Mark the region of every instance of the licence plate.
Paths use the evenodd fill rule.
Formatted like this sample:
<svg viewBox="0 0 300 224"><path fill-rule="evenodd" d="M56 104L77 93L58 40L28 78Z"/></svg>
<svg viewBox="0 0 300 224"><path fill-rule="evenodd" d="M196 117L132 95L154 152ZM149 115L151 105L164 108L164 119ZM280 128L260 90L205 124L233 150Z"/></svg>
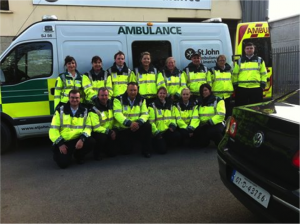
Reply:
<svg viewBox="0 0 300 224"><path fill-rule="evenodd" d="M237 171L235 170L233 170L231 178L231 181L236 185L248 195L254 199L256 201L262 205L266 208L268 207L269 202L270 198L270 194L265 190L247 178Z"/></svg>

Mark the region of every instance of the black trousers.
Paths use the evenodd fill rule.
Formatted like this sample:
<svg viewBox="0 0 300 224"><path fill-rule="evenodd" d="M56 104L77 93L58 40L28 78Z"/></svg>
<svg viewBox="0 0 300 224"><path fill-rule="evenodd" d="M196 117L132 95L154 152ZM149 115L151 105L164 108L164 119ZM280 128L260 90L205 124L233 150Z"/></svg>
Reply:
<svg viewBox="0 0 300 224"><path fill-rule="evenodd" d="M110 135L105 134L96 132L92 132L92 137L95 139L96 143L94 150L94 156L97 157L101 154L105 154L106 156L113 157L117 155L117 153L116 140L112 140Z"/></svg>
<svg viewBox="0 0 300 224"><path fill-rule="evenodd" d="M232 115L232 108L231 101L231 97L224 99L226 111L225 120L230 116Z"/></svg>
<svg viewBox="0 0 300 224"><path fill-rule="evenodd" d="M119 130L117 133L117 140L120 146L120 150L122 154L130 154L133 150L133 143L137 141L141 143L141 150L143 154L151 153L151 137L152 133L151 132L152 128L149 122L147 122L141 125L138 130L134 132L130 130L130 128L123 130Z"/></svg>
<svg viewBox="0 0 300 224"><path fill-rule="evenodd" d="M220 123L215 125L211 125L205 124L207 125L197 127L194 132L193 139L194 144L201 147L207 147L210 143L210 141L213 141L217 147L219 143L222 140L223 136L223 131L225 127L223 124L224 123Z"/></svg>
<svg viewBox="0 0 300 224"><path fill-rule="evenodd" d="M235 92L235 106L239 106L251 104L259 103L263 101L263 90L261 87L255 88L247 88L237 87L236 91Z"/></svg>
<svg viewBox="0 0 300 224"><path fill-rule="evenodd" d="M161 135L160 135L155 136L152 140L153 147L156 152L160 154L164 154L167 153L167 145L170 146L175 146L179 143L180 139L180 133L177 131L176 130L173 132L168 129ZM160 137L161 136L161 139Z"/></svg>
<svg viewBox="0 0 300 224"><path fill-rule="evenodd" d="M67 154L62 154L60 151L58 146L56 144L53 148L53 158L59 167L63 169L68 167L71 163L73 155L76 160L82 160L85 156L87 154L94 149L95 141L92 137L88 137L84 143L82 148L77 150L75 147L77 142L78 142L79 138L68 141L64 143L67 147Z"/></svg>

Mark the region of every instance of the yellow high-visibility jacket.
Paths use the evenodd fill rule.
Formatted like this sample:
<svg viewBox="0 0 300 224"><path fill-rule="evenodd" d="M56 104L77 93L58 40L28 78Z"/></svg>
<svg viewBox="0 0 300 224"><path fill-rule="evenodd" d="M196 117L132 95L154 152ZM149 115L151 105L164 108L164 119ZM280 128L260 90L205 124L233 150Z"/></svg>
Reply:
<svg viewBox="0 0 300 224"><path fill-rule="evenodd" d="M113 106L113 102L110 100L108 100L107 105L102 105L98 99L98 97L95 101L95 106L92 107L89 112L89 116L91 121L92 131L95 132L105 134L110 134L114 125Z"/></svg>
<svg viewBox="0 0 300 224"><path fill-rule="evenodd" d="M63 73L61 73L58 77L56 81L55 87L54 98L54 107L55 109L60 102L65 103L67 103L69 100L69 93L72 89L76 89L80 91L80 93L81 97L80 102L83 102L84 100L84 94L82 86L82 74L80 74L76 69L76 77L77 78L73 79L72 75L67 72Z"/></svg>
<svg viewBox="0 0 300 224"><path fill-rule="evenodd" d="M212 94L206 99L199 98L197 108L194 110L193 117L198 115L199 119L193 119L191 123L193 127L195 127L199 126L199 124L203 123L207 123L211 125L215 125L224 121L226 112L224 100Z"/></svg>
<svg viewBox="0 0 300 224"><path fill-rule="evenodd" d="M65 141L73 140L80 137L83 141L87 138L91 136L91 122L88 116L88 110L80 105L75 115L72 114L71 108L69 102L66 104L56 108L55 113L52 119L51 126L49 132L49 136L54 145L58 145L59 146L63 145Z"/></svg>
<svg viewBox="0 0 300 224"><path fill-rule="evenodd" d="M152 127L152 133L155 137L158 133L161 133L165 131L170 128L171 128L175 131L177 125L176 124L175 116L173 110L173 106L171 102L168 99L164 105L160 100L156 99L154 102L148 105L149 115L149 120Z"/></svg>
<svg viewBox="0 0 300 224"><path fill-rule="evenodd" d="M113 105L114 117L116 121L115 123L115 127L119 129L124 129L129 128L132 122L137 122L140 126L144 124L148 120L149 116L148 110L146 105L146 101L139 93L136 97L132 106L131 105L129 101L127 92L124 93L124 94L114 99Z"/></svg>
<svg viewBox="0 0 300 224"><path fill-rule="evenodd" d="M91 70L83 75L82 80L82 85L84 90L86 103L87 102L91 104L93 100L97 98L99 89L102 87L106 87L108 89L109 93L109 97L111 98L113 94L112 90L112 86L111 79L109 80L107 80L107 72L104 72L102 68L98 74L95 74L94 70L92 68Z"/></svg>
<svg viewBox="0 0 300 224"><path fill-rule="evenodd" d="M194 119L199 120L199 116L193 116L194 111L197 107L196 103L190 100L188 104L186 105L181 101L173 105L173 114L175 115L176 121L177 126L182 129L186 129L191 132L195 130L198 127L192 125L198 122L197 121L192 122Z"/></svg>
<svg viewBox="0 0 300 224"><path fill-rule="evenodd" d="M244 88L255 88L260 87L264 88L266 86L267 80L267 72L265 64L261 57L255 56L254 56L250 59L245 56L242 56L235 65L233 72L233 85Z"/></svg>
<svg viewBox="0 0 300 224"><path fill-rule="evenodd" d="M119 96L123 94L124 94L127 89L127 84L130 82L136 82L136 78L134 72L129 69L125 62L121 71L119 71L116 65L116 63L114 63L112 67L107 70L108 74L107 82L110 83L112 83L112 92L113 90L112 96L115 97Z"/></svg>
<svg viewBox="0 0 300 224"><path fill-rule="evenodd" d="M183 71L183 76L184 74L187 84L187 86L190 90L192 94L193 95L200 96L199 90L201 85L205 83L211 84L210 76L208 75L208 71L207 67L202 64L197 68L193 63L190 63Z"/></svg>
<svg viewBox="0 0 300 224"><path fill-rule="evenodd" d="M165 81L161 72L158 72L157 69L152 66L151 65L148 71L146 71L143 67L139 66L141 67L135 69L136 81L138 83L139 87L139 92L143 97L147 99L154 98L157 96L157 90L162 86L166 87Z"/></svg>
<svg viewBox="0 0 300 224"><path fill-rule="evenodd" d="M182 89L186 88L186 80L184 75L182 75L182 71L181 71L176 68L174 70L172 74L168 69L165 68L162 72L165 82L168 94L169 95L174 96L174 95L178 97L176 98L180 98Z"/></svg>
<svg viewBox="0 0 300 224"><path fill-rule="evenodd" d="M226 63L224 69L219 68L218 65L210 69L209 73L212 85L212 91L214 95L219 97L225 99L229 98L233 92L232 75L231 67L230 65Z"/></svg>

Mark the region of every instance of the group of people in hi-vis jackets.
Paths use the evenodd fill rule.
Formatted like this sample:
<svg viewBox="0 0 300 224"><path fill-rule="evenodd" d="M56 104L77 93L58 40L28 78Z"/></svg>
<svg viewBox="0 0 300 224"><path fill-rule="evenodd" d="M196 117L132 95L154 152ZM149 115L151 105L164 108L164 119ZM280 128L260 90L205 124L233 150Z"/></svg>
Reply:
<svg viewBox="0 0 300 224"><path fill-rule="evenodd" d="M218 56L216 66L209 70L201 62L201 57L197 52L191 56L191 63L182 71L177 68L175 59L171 57L167 58L164 69L158 71L151 63L151 56L149 52L143 52L140 59L141 65L133 70L129 69L125 62L125 54L119 50L114 56L115 61L112 67L104 71L102 67L102 60L98 55L92 58L92 69L83 75L76 70L76 60L69 55L65 59L66 72L58 76L55 89L55 111L49 132L49 136L53 143L53 158L62 169L70 165L73 156L79 164L83 163L84 156L92 150L95 160L101 160L103 156L115 156L119 153L128 154L132 152L134 146L139 142L142 154L148 159L154 152L165 154L169 146L178 145L196 147L207 147L212 140L216 146L221 141L224 128L224 119L231 113L230 102L230 97L234 89L232 82L231 67L226 62L226 58L223 54Z"/></svg>

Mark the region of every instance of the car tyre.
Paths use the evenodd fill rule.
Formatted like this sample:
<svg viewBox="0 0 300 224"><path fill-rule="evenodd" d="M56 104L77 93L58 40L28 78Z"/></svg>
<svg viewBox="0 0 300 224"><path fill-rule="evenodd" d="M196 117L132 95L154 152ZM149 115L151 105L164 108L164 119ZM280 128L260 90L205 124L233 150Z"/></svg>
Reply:
<svg viewBox="0 0 300 224"><path fill-rule="evenodd" d="M10 146L11 146L12 140L12 135L10 130L8 126L8 125L3 122L1 122L1 154L2 154L8 151Z"/></svg>

